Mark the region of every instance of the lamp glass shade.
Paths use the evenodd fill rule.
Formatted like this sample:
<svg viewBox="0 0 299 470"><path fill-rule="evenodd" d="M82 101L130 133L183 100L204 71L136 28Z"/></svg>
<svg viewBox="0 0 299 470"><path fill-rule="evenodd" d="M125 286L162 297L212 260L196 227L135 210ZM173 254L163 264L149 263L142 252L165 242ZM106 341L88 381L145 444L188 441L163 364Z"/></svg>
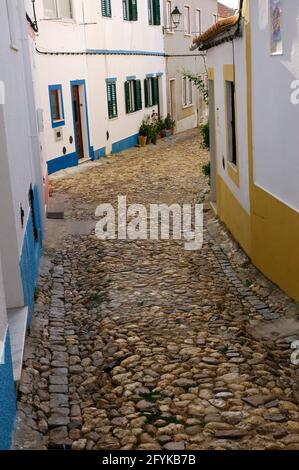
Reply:
<svg viewBox="0 0 299 470"><path fill-rule="evenodd" d="M172 21L175 27L178 27L180 23L182 15L177 6L176 6L172 13L171 12Z"/></svg>

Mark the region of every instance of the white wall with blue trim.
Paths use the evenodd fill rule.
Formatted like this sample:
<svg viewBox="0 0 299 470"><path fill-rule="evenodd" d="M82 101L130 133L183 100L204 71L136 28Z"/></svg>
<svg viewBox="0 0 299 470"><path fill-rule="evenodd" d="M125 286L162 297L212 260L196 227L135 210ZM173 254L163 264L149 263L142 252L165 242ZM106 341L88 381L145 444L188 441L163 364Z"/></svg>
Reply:
<svg viewBox="0 0 299 470"><path fill-rule="evenodd" d="M30 324L34 303L34 294L42 245L43 231L44 191L42 177L42 167L40 157L40 144L36 113L26 17L23 3L16 0L3 0L0 4L0 80L3 85L4 93L0 101L0 266L0 449L9 449L11 445L16 415L16 386L14 382L12 346L16 341L9 328L12 311L23 309L28 315L28 325ZM16 344L20 351L24 345Z"/></svg>
<svg viewBox="0 0 299 470"><path fill-rule="evenodd" d="M134 146L138 140L138 133L141 122L145 115L150 114L158 107L146 108L143 83L148 74L159 76L160 102L160 113L165 116L167 111L166 94L166 64L162 26L163 22L163 4L161 0L160 25L150 25L147 1L137 0L138 21L124 21L122 1L111 1L111 17L103 17L101 9L101 1L93 0L86 2L79 0L72 0L73 19L47 19L42 0L37 0L36 4L39 32L36 42L36 50L35 61L42 106L44 110L44 152L50 173L78 164L78 152L74 122L71 82L80 81L80 99L82 115L82 131L88 135L84 140L84 157L93 159ZM128 76L133 76L142 81L142 109L127 115L126 108L124 84ZM61 87L61 105L63 112L60 125L53 125L53 114L49 98L49 86ZM109 120L108 112L106 82L111 77L116 78L118 116ZM57 139L57 126L60 133ZM83 91L84 86L86 93L86 100ZM28 9L32 8L28 0Z"/></svg>

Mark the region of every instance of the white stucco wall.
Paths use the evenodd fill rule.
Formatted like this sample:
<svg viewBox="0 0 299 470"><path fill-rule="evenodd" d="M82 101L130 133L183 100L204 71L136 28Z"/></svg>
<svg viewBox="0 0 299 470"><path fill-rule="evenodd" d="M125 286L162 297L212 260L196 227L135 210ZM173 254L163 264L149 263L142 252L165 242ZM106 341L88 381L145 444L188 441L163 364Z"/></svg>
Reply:
<svg viewBox="0 0 299 470"><path fill-rule="evenodd" d="M248 156L247 108L247 94L245 38L234 40L234 54L232 42L225 43L209 50L207 60L208 67L214 67L215 83L216 120L217 158L217 166L218 172L239 202L246 211L250 213L249 177ZM229 163L227 162L226 123L223 64L232 64L235 62L236 103L238 148L238 164L240 179L240 187L237 187L230 177L227 170ZM225 170L222 163L224 157L226 164Z"/></svg>
<svg viewBox="0 0 299 470"><path fill-rule="evenodd" d="M3 0L0 4L0 27L1 31L0 54L0 79L5 89L5 99L4 104L0 105L0 150L1 154L0 165L0 249L6 298L8 307L15 307L24 305L23 293L20 275L19 263L29 212L29 192L30 184L41 187L41 171L39 157L39 146L37 138L35 110L28 47L27 28L23 3L16 0L9 0L10 12L13 16L8 17L7 2ZM22 227L20 211L21 206L24 211L24 223Z"/></svg>
<svg viewBox="0 0 299 470"><path fill-rule="evenodd" d="M298 184L299 166L299 133L298 129L299 117L299 105L291 104L291 83L299 78L299 3L293 0L286 0L282 1L283 17L283 54L275 56L270 55L269 1L259 0L251 3L252 74L253 138L254 172L254 183L294 209L299 210L299 188Z"/></svg>
<svg viewBox="0 0 299 470"><path fill-rule="evenodd" d="M187 71L197 75L206 73L205 63L201 53L198 51L190 51L193 39L198 33L196 25L196 10L200 8L201 14L201 24L202 32L208 29L213 23L213 14L217 14L217 0L178 0L172 2L172 10L177 6L182 14L181 22L176 31L172 32L166 31L164 35L165 47L165 51L167 55L166 65L167 69L167 103L169 113L171 108L170 101L170 95L169 80L175 79L176 101L176 128L177 132L181 132L191 128L197 127L201 123L207 121L207 109L202 100L199 92L197 88L193 85L193 106L183 107L183 101L182 80L183 72ZM191 12L191 35L184 34L184 5L189 5ZM166 21L166 0L164 0L164 25L167 26Z"/></svg>

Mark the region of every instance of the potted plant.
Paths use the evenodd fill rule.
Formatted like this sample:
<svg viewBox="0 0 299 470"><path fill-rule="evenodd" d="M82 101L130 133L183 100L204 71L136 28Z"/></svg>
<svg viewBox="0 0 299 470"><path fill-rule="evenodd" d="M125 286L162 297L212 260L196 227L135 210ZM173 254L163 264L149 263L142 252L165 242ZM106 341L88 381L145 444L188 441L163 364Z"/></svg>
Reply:
<svg viewBox="0 0 299 470"><path fill-rule="evenodd" d="M144 119L141 124L140 128L139 129L139 143L140 147L142 147L146 146L148 138L148 129L149 125L146 119Z"/></svg>
<svg viewBox="0 0 299 470"><path fill-rule="evenodd" d="M169 113L165 119L165 122L166 130L170 131L172 136L174 133L175 122L171 117Z"/></svg>
<svg viewBox="0 0 299 470"><path fill-rule="evenodd" d="M158 129L158 125L156 123L152 123L151 126L151 142L155 145L157 144L158 132L159 132Z"/></svg>
<svg viewBox="0 0 299 470"><path fill-rule="evenodd" d="M165 138L166 136L166 128L165 119L162 119L162 117L159 121L159 130L160 136L161 138Z"/></svg>

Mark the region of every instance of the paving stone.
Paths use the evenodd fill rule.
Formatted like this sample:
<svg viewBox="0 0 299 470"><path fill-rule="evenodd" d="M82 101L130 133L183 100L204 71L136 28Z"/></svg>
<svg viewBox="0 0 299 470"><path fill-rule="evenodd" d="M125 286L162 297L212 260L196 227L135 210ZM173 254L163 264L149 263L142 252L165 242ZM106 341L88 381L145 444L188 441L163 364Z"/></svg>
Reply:
<svg viewBox="0 0 299 470"><path fill-rule="evenodd" d="M158 142L157 146L133 149L91 165L90 170L70 169L49 179L54 200L63 199L67 216L63 230L49 227L43 258L48 269L42 269L39 284L40 292L31 333L27 338L23 378L19 390L19 406L15 447L19 449L128 450L239 450L296 448L299 444L299 401L293 386L299 381L296 369L290 362L290 343L295 331L285 327L284 319L297 319L293 303L256 270L225 228L209 209L209 184L199 168L209 161L209 154L200 147L198 129ZM187 204L198 200L205 201L204 245L200 251L188 252L181 240L148 241L98 240L94 235L95 220L94 211L100 202L116 204L118 194L127 195L128 201L148 205L154 202Z"/></svg>

